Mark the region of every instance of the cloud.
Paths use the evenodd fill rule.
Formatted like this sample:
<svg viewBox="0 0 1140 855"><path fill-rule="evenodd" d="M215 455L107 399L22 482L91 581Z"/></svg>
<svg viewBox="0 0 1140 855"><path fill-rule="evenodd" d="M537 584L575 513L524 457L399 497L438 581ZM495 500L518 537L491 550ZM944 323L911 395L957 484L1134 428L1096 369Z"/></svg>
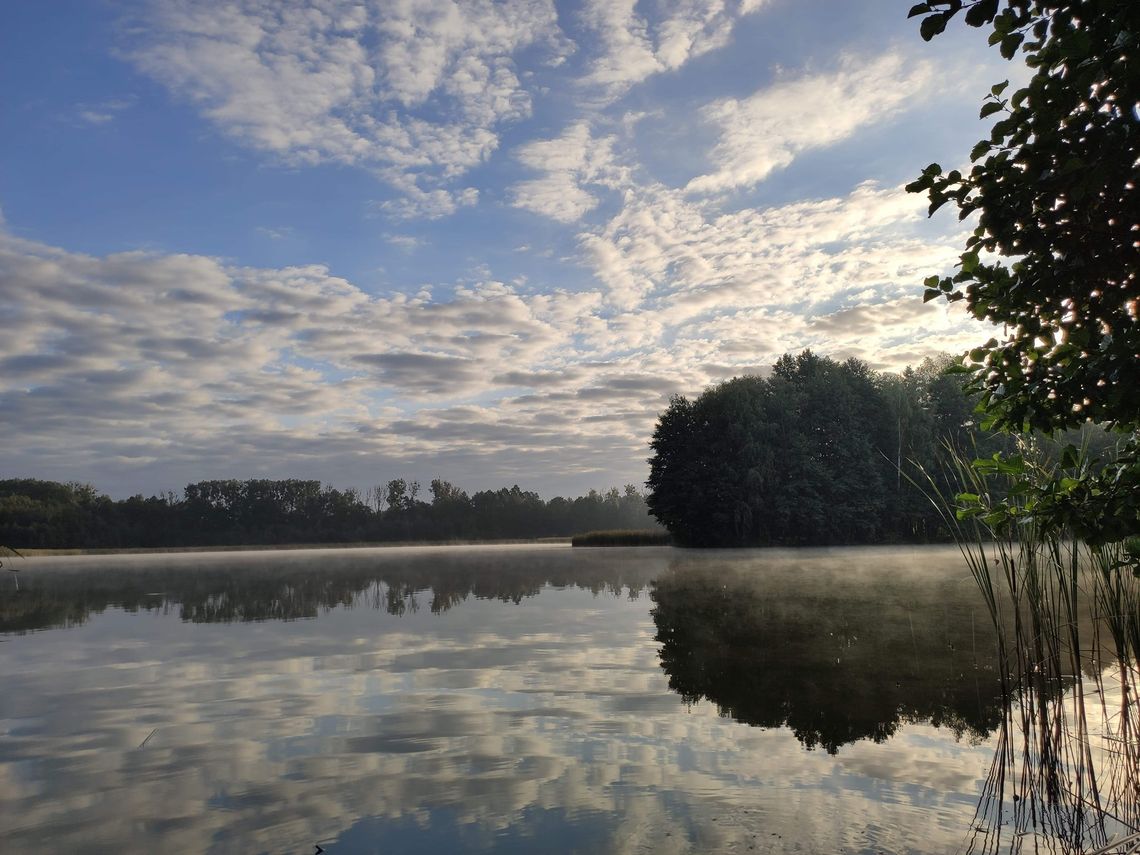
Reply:
<svg viewBox="0 0 1140 855"><path fill-rule="evenodd" d="M739 18L757 11L765 0L682 0L678 2L660 0L645 10L637 0L587 0L579 14L582 25L596 37L597 47L584 80L586 84L602 89L610 97L616 97L633 85L657 73L678 69L688 61L726 45Z"/></svg>
<svg viewBox="0 0 1140 855"><path fill-rule="evenodd" d="M470 0L398 0L364 5L330 0L265 4L251 0L217 3L189 3L161 0L149 12L145 34L128 53L137 67L195 105L209 120L238 142L295 164L339 163L369 168L409 197L399 215L441 216L472 200L439 187L484 161L498 145L498 127L531 114L531 94L520 80L515 55L532 48L565 51L551 0Z"/></svg>
<svg viewBox="0 0 1140 855"><path fill-rule="evenodd" d="M534 388L550 386L555 387L563 386L576 380L581 376L581 372L574 370L567 370L563 371L543 371L539 372L511 371L492 377L494 383L507 386L518 386Z"/></svg>
<svg viewBox="0 0 1140 855"><path fill-rule="evenodd" d="M719 128L720 137L710 156L716 171L691 179L686 188L688 193L705 194L751 186L765 179L770 173L791 163L801 151L825 147L850 137L861 128L884 120L913 103L915 94L929 82L934 71L929 63L911 63L899 54L889 53L871 61L843 58L837 71L785 80L760 90L746 99L725 98L709 105L701 112L705 121Z"/></svg>
<svg viewBox="0 0 1140 855"><path fill-rule="evenodd" d="M294 229L290 227L270 227L260 226L255 229L257 234L274 241L290 239L295 235Z"/></svg>
<svg viewBox="0 0 1140 855"><path fill-rule="evenodd" d="M0 402L7 428L0 440L0 461L42 478L83 470L110 490L125 480L138 486L138 467L152 467L162 489L183 479L235 471L289 475L315 465L314 477L355 479L361 454L374 461L415 461L457 475L519 468L530 454L529 471L583 477L600 471L624 481L641 481L644 436L578 424L597 409L534 398L516 404L502 386L524 383L575 390L630 371L630 365L591 365L578 339L599 303L598 294L555 292L525 296L495 280L416 294L370 295L318 265L275 269L237 267L209 257L134 252L92 257L0 234L0 311L12 326L0 342ZM449 418L451 405L478 400L480 404L457 420ZM626 399L656 401L657 391L632 389Z"/></svg>
<svg viewBox="0 0 1140 855"><path fill-rule="evenodd" d="M384 241L394 246L407 252L411 252L423 245L424 241L423 239L414 235L385 233L383 236Z"/></svg>
<svg viewBox="0 0 1140 855"><path fill-rule="evenodd" d="M92 125L101 125L109 123L117 118L118 114L134 106L136 101L134 97L125 98L109 99L94 103L79 105L76 111L77 118L84 123Z"/></svg>
<svg viewBox="0 0 1140 855"><path fill-rule="evenodd" d="M388 214L395 219L402 220L420 219L435 220L451 215L460 208L473 206L478 202L479 194L477 189L468 187L460 191L452 191L437 189L428 191L422 190L414 180L410 180L405 176L393 176L391 183L402 191L403 195L395 199L374 203L373 207Z"/></svg>
<svg viewBox="0 0 1140 855"><path fill-rule="evenodd" d="M353 357L355 362L379 369L379 379L391 385L423 394L438 395L456 391L457 387L478 384L483 375L476 363L470 358L406 352L390 352L374 354L361 354Z"/></svg>
<svg viewBox="0 0 1140 855"><path fill-rule="evenodd" d="M608 221L581 233L581 261L592 269L598 285L578 291L506 284L484 271L466 284L371 294L320 265L274 268L243 267L205 256L131 252L93 257L0 233L0 312L10 323L0 342L0 406L8 428L0 438L0 461L17 474L70 479L78 471L109 489L127 481L137 491L141 469L154 472L153 490L189 479L230 474L300 475L356 484L362 459L424 479L443 472L457 482L470 473L480 487L497 474L516 481L523 470L562 490L644 480L646 442L670 394L698 394L707 383L766 367L782 353L811 347L834 356L857 355L882 368L901 368L928 352L959 348L979 335L965 314L921 304L918 285L924 276L952 269L960 241L921 236L922 199L866 181L844 195L761 209L721 210L709 200L660 185L622 186L622 206ZM546 158L557 169L577 170L581 147L560 160L555 149Z"/></svg>
<svg viewBox="0 0 1140 855"><path fill-rule="evenodd" d="M616 136L594 137L587 122L581 121L570 126L558 138L528 142L516 151L516 157L524 167L543 173L540 177L519 182L511 188L512 204L564 223L574 222L597 206L599 199L582 186L591 185L615 188L628 180L628 171L617 164L614 152Z"/></svg>
<svg viewBox="0 0 1140 855"><path fill-rule="evenodd" d="M787 305L824 300L853 287L874 292L914 281L913 277L939 269L954 255L939 241L917 239L915 226L922 221L923 202L899 188L883 188L872 182L863 182L846 195L767 208L750 208L724 213L710 203L660 185L646 185L628 194L623 209L601 228L582 234L584 255L606 288L606 299L618 307L632 307L648 300L667 314L688 316L729 304L737 307Z"/></svg>

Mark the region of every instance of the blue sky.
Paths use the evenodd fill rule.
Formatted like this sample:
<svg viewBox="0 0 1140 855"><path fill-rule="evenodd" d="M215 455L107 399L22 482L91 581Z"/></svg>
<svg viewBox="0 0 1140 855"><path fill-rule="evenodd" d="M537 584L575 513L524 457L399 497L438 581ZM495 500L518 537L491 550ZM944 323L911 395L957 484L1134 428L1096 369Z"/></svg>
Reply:
<svg viewBox="0 0 1140 855"><path fill-rule="evenodd" d="M0 14L0 281L0 475L90 481L115 495L171 489L209 477L310 477L362 489L394 477L449 479L471 490L517 483L550 496L644 480L651 427L672 393L687 394L805 348L894 370L989 336L961 312L921 302L921 279L953 268L964 228L948 213L927 221L922 200L900 190L931 160L958 166L985 130L976 113L988 86L1014 73L975 30L959 27L925 44L902 4L885 0L684 0L680 2L423 0L190 2L186 0L8 3Z"/></svg>

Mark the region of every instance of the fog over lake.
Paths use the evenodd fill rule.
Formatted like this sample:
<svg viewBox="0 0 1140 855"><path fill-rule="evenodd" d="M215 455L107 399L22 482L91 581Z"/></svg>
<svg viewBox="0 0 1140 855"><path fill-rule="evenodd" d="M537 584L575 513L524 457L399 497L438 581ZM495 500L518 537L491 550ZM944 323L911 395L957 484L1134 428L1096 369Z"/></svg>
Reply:
<svg viewBox="0 0 1140 855"><path fill-rule="evenodd" d="M21 562L18 578L0 577L0 823L7 852L312 852L318 844L331 855L372 852L817 852L952 853L968 850L1001 710L989 618L956 549L948 548L701 551L516 546L32 558Z"/></svg>

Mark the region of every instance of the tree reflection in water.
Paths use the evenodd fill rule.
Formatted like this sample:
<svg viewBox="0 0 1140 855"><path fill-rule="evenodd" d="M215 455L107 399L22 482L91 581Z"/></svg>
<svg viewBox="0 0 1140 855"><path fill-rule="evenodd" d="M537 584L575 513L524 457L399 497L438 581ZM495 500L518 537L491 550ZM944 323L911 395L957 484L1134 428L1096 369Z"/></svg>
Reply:
<svg viewBox="0 0 1140 855"><path fill-rule="evenodd" d="M651 587L662 664L672 688L691 703L706 698L734 720L761 727L789 727L807 748L821 747L833 755L844 745L864 738L883 743L906 721L924 721L953 730L960 738L982 739L1000 724L1001 708L993 634L973 588L942 572L926 575L901 566L898 573L844 573L841 565L821 573L815 562L771 558L765 561L698 559L676 561Z"/></svg>
<svg viewBox="0 0 1140 855"><path fill-rule="evenodd" d="M858 739L887 740L903 722L924 721L950 728L961 738L980 739L995 732L995 751L965 848L971 853L1140 853L1140 720L1135 699L1140 688L1135 655L1140 605L1140 586L1132 576L1088 571L1067 590L1049 590L1046 578L1031 579L1032 598L1021 591L993 621L974 586L913 569L875 575L811 572L798 560L693 559L676 561L650 587L661 658L671 688L692 703L706 698L734 720L761 727L789 727L807 748L821 747L832 754Z"/></svg>
<svg viewBox="0 0 1140 855"><path fill-rule="evenodd" d="M98 567L81 561L39 559L18 596L0 597L0 633L17 633L79 625L109 608L175 614L193 624L310 619L337 608L369 607L397 615L420 610L424 598L432 613L445 613L470 597L518 603L547 587L573 587L636 597L661 568L663 549L624 550L621 560L589 560L568 549L532 550L526 563L501 561L501 550L419 548L408 549L350 550L272 553L254 552L206 556L190 554L134 556L104 559Z"/></svg>

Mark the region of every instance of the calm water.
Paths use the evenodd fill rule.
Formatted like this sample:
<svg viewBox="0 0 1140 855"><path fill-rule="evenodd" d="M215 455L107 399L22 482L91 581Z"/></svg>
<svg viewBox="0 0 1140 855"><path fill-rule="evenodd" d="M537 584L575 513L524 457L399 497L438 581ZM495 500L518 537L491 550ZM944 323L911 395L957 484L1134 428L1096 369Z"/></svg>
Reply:
<svg viewBox="0 0 1140 855"><path fill-rule="evenodd" d="M314 853L489 852L676 853L685 852L953 853L967 849L1000 715L988 618L955 549L697 552L522 546L27 559L16 592L11 574L0 576L0 846L4 852Z"/></svg>

